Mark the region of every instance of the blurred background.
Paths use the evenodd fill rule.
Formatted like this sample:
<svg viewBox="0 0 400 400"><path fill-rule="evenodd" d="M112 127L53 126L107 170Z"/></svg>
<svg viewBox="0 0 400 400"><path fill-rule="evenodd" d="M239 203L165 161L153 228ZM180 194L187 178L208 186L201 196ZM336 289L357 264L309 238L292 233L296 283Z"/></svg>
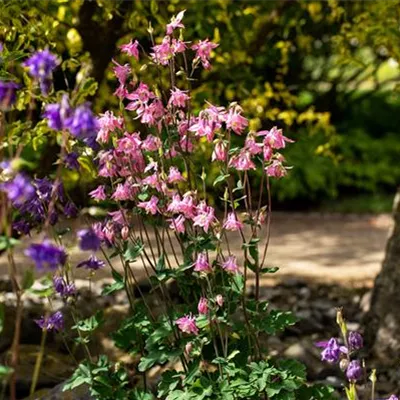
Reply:
<svg viewBox="0 0 400 400"><path fill-rule="evenodd" d="M215 52L211 71L203 71L193 82L194 106L200 109L206 99L214 104L226 105L235 100L242 105L253 129L267 129L275 125L284 129L285 134L297 142L284 151L288 164L294 166L287 178L273 183L274 208L282 210L315 210L358 213L389 211L400 176L400 142L398 138L400 123L399 71L400 47L400 1L394 1L239 1L223 0L201 1L102 1L60 0L10 1L0 3L1 26L0 39L14 56L16 61L35 49L48 47L63 58L62 69L56 75L56 89L72 87L82 74L93 76L86 88L97 112L120 108L117 99L112 96L117 84L112 73L112 57L122 64L128 61L118 50L117 46L137 38L147 52L151 46L148 31L150 21L156 41L163 37L163 28L171 16L185 8L185 38L192 39L206 37L221 44ZM56 155L54 137L42 127L27 143L24 156L37 164L44 176L53 168ZM94 177L89 170L87 176L82 178L74 171L63 177L79 202L86 202L87 185ZM19 97L19 108L23 110L28 99ZM33 110L39 120L40 108ZM147 71L140 71L141 76L146 76Z"/></svg>

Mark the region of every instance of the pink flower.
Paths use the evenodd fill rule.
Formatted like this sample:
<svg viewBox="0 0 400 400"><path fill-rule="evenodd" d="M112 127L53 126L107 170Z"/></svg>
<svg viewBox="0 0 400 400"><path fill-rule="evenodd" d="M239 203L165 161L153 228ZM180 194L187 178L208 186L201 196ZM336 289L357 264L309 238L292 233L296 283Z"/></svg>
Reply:
<svg viewBox="0 0 400 400"><path fill-rule="evenodd" d="M141 103L146 103L151 99L155 97L154 92L150 91L148 85L140 81L139 85L136 90L126 96L129 100L139 101Z"/></svg>
<svg viewBox="0 0 400 400"><path fill-rule="evenodd" d="M208 312L208 301L205 297L201 297L198 304L198 310L199 314L207 314Z"/></svg>
<svg viewBox="0 0 400 400"><path fill-rule="evenodd" d="M138 205L139 208L143 208L146 212L147 214L149 213L153 215L155 215L158 211L158 207L157 207L159 200L156 196L152 196L150 200L146 202L139 202Z"/></svg>
<svg viewBox="0 0 400 400"><path fill-rule="evenodd" d="M287 171L285 167L283 166L281 161L277 160L274 160L271 165L270 165L265 169L268 176L272 177L281 178L287 175Z"/></svg>
<svg viewBox="0 0 400 400"><path fill-rule="evenodd" d="M118 118L114 116L113 112L107 110L104 114L100 114L98 121L100 129L97 135L97 141L103 143L108 142L110 132L114 131L117 128L122 130L124 122L123 118L119 117Z"/></svg>
<svg viewBox="0 0 400 400"><path fill-rule="evenodd" d="M179 204L178 208L178 212L180 212L184 214L185 218L189 219L194 218L196 209L195 208L193 197L189 194L185 193L182 200Z"/></svg>
<svg viewBox="0 0 400 400"><path fill-rule="evenodd" d="M112 217L112 221L120 225L126 225L127 221L127 217L126 212L125 210L118 210L120 211L109 212L108 214Z"/></svg>
<svg viewBox="0 0 400 400"><path fill-rule="evenodd" d="M191 314L182 317L175 321L176 324L181 331L185 333L197 335L199 331L199 330L196 324L196 319Z"/></svg>
<svg viewBox="0 0 400 400"><path fill-rule="evenodd" d="M243 228L243 224L239 221L237 220L234 212L230 212L232 213L229 213L223 225L223 228L229 231L237 231Z"/></svg>
<svg viewBox="0 0 400 400"><path fill-rule="evenodd" d="M194 264L194 271L197 272L207 272L211 271L211 269L207 258L207 254L204 252L200 253L199 253L196 260Z"/></svg>
<svg viewBox="0 0 400 400"><path fill-rule="evenodd" d="M235 156L230 160L229 165L230 166L235 168L238 170L244 171L256 168L254 163L251 158L251 154L247 151L243 150L238 154L240 155Z"/></svg>
<svg viewBox="0 0 400 400"><path fill-rule="evenodd" d="M226 260L222 265L222 268L228 272L237 273L239 270L236 259L236 257L231 255Z"/></svg>
<svg viewBox="0 0 400 400"><path fill-rule="evenodd" d="M208 39L201 41L201 40L196 44L191 46L192 50L196 50L196 59L200 59L202 64L205 69L209 69L211 65L210 66L209 60L211 55L211 51L215 48L218 47L218 44L209 41L209 39Z"/></svg>
<svg viewBox="0 0 400 400"><path fill-rule="evenodd" d="M222 140L218 140L215 145L214 150L212 154L212 161L216 161L214 160L221 161L225 161L227 156L227 149L225 144Z"/></svg>
<svg viewBox="0 0 400 400"><path fill-rule="evenodd" d="M270 161L272 159L273 155L273 151L272 147L266 144L264 144L263 151L263 156L265 161Z"/></svg>
<svg viewBox="0 0 400 400"><path fill-rule="evenodd" d="M260 153L263 151L262 147L264 146L260 143L257 143L255 139L251 136L248 136L246 139L245 144L245 148L253 155L255 155Z"/></svg>
<svg viewBox="0 0 400 400"><path fill-rule="evenodd" d="M179 233L184 233L185 231L185 220L184 216L180 215L180 216L168 220L170 223L169 228Z"/></svg>
<svg viewBox="0 0 400 400"><path fill-rule="evenodd" d="M181 41L183 40L173 38L172 41L172 49L174 54L179 53L181 53L185 51L187 47L185 43L185 42Z"/></svg>
<svg viewBox="0 0 400 400"><path fill-rule="evenodd" d="M94 190L89 193L90 196L97 201L104 200L106 200L107 197L105 193L105 187L104 185L100 185Z"/></svg>
<svg viewBox="0 0 400 400"><path fill-rule="evenodd" d="M121 236L123 240L127 240L129 236L129 227L125 225L125 226L122 227L121 232Z"/></svg>
<svg viewBox="0 0 400 400"><path fill-rule="evenodd" d="M113 94L119 98L120 99L125 99L128 94L128 93L127 89L126 89L124 84L120 84L118 88L117 88Z"/></svg>
<svg viewBox="0 0 400 400"><path fill-rule="evenodd" d="M129 64L121 65L119 64L114 60L111 61L116 65L113 69L113 71L115 75L118 79L121 85L124 85L130 72L131 72L131 68L130 68Z"/></svg>
<svg viewBox="0 0 400 400"><path fill-rule="evenodd" d="M126 44L121 45L120 47L121 51L129 55L135 57L138 61L139 57L139 49L138 51L139 42L136 40L133 42L131 39L130 42Z"/></svg>
<svg viewBox="0 0 400 400"><path fill-rule="evenodd" d="M240 107L234 107L229 109L228 113L225 120L227 129L231 129L237 134L241 134L248 124L248 120L241 115L240 114L241 110L242 111Z"/></svg>
<svg viewBox="0 0 400 400"><path fill-rule="evenodd" d="M222 295L220 294L218 294L215 299L216 302L219 307L222 307L224 303L224 299Z"/></svg>
<svg viewBox="0 0 400 400"><path fill-rule="evenodd" d="M168 24L167 25L166 33L167 35L171 35L176 28L184 28L184 26L181 22L183 17L186 10L183 10L176 15L171 18L171 22Z"/></svg>
<svg viewBox="0 0 400 400"><path fill-rule="evenodd" d="M203 228L205 232L208 232L209 228L211 224L215 219L215 211L213 207L209 206L207 206L205 202L202 202L196 209L197 214L193 219L194 223L193 226L198 226Z"/></svg>
<svg viewBox="0 0 400 400"><path fill-rule="evenodd" d="M169 107L170 106L172 105L176 107L185 107L186 103L190 98L187 94L187 91L183 91L177 88L173 88L175 89L171 89L171 96L168 102Z"/></svg>
<svg viewBox="0 0 400 400"><path fill-rule="evenodd" d="M258 132L258 136L265 136L264 141L264 145L268 145L274 149L278 149L285 148L286 144L286 142L291 143L295 142L294 141L284 136L283 137L282 131L281 129L277 129L276 125L269 131L262 131Z"/></svg>
<svg viewBox="0 0 400 400"><path fill-rule="evenodd" d="M171 40L169 36L165 36L162 41L163 42L159 45L155 45L152 49L154 51L150 55L152 59L156 64L167 65L168 65L169 61L174 55L173 47L171 45Z"/></svg>
<svg viewBox="0 0 400 400"><path fill-rule="evenodd" d="M148 135L144 141L143 139L142 145L142 149L146 151L157 151L161 146L161 142L159 138L155 136L151 135Z"/></svg>
<svg viewBox="0 0 400 400"><path fill-rule="evenodd" d="M178 182L183 181L185 180L180 172L177 167L172 167L174 166L170 167L168 178L167 178L169 183L174 183Z"/></svg>
<svg viewBox="0 0 400 400"><path fill-rule="evenodd" d="M168 204L167 209L168 212L177 213L175 212L180 212L181 198L179 194L175 194L172 198L172 201Z"/></svg>
<svg viewBox="0 0 400 400"><path fill-rule="evenodd" d="M190 126L189 131L194 132L197 136L201 137L205 136L210 143L213 139L216 131L221 128L221 124L217 121L208 118L207 113L201 112L199 116L194 124Z"/></svg>

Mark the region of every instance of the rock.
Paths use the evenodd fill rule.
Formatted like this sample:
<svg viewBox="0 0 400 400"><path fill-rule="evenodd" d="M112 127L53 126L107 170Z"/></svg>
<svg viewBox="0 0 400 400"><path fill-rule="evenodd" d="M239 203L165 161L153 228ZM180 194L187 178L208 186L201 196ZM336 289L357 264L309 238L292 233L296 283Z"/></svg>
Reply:
<svg viewBox="0 0 400 400"><path fill-rule="evenodd" d="M37 392L32 396L25 399L26 400L95 400L95 398L89 395L89 389L87 385L82 385L70 391L63 392L62 390L65 383L64 381L51 389L44 389Z"/></svg>

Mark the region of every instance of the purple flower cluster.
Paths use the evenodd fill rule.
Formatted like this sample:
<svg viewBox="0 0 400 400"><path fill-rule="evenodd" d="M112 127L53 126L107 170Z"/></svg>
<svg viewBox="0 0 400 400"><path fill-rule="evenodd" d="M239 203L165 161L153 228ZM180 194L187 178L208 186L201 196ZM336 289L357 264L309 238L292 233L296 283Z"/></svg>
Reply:
<svg viewBox="0 0 400 400"><path fill-rule="evenodd" d="M80 165L79 164L78 159L79 155L75 152L70 152L65 156L64 161L66 167L72 170L78 170Z"/></svg>
<svg viewBox="0 0 400 400"><path fill-rule="evenodd" d="M49 330L54 330L52 329L59 331L63 329L64 325L64 319L62 313L58 311L48 317L41 317L40 319L36 320L35 321L40 328L42 329Z"/></svg>
<svg viewBox="0 0 400 400"><path fill-rule="evenodd" d="M32 259L35 263L37 268L41 270L45 268L54 269L65 264L67 256L63 248L58 247L54 245L50 241L46 240L42 243L38 244L32 244L25 250L24 254Z"/></svg>
<svg viewBox="0 0 400 400"><path fill-rule="evenodd" d="M4 111L9 110L16 100L16 93L19 86L19 85L14 82L10 81L0 81L0 110Z"/></svg>
<svg viewBox="0 0 400 400"><path fill-rule="evenodd" d="M99 129L98 122L91 109L89 103L85 103L73 109L69 103L68 97L64 95L60 103L50 104L46 106L44 115L48 121L48 126L52 129L60 131L65 129L70 131L71 135L85 142L88 146L93 147L95 146L97 134Z"/></svg>
<svg viewBox="0 0 400 400"><path fill-rule="evenodd" d="M349 381L358 381L363 376L363 369L359 360L350 360L350 355L354 352L361 349L363 346L363 338L359 332L350 332L347 338L348 347L340 345L336 338L332 338L328 341L320 342L316 343L316 346L322 348L321 357L322 360L332 364L338 363L341 359L343 354L347 357L348 363L346 367L346 375Z"/></svg>
<svg viewBox="0 0 400 400"><path fill-rule="evenodd" d="M47 49L42 51L38 51L35 53L22 64L29 69L29 74L34 78L38 80L41 90L43 95L47 95L50 90L52 82L52 71L56 68L58 64L58 58Z"/></svg>

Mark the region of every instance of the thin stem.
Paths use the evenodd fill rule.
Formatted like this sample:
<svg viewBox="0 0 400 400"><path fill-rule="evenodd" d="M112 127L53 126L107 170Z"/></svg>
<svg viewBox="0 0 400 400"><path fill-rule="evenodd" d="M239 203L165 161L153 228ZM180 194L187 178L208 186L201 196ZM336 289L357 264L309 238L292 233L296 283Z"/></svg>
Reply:
<svg viewBox="0 0 400 400"><path fill-rule="evenodd" d="M43 329L42 331L40 347L38 355L36 361L33 374L32 381L30 389L30 397L31 395L32 397L35 392L36 387L39 376L45 348L45 344L47 335L47 329Z"/></svg>

